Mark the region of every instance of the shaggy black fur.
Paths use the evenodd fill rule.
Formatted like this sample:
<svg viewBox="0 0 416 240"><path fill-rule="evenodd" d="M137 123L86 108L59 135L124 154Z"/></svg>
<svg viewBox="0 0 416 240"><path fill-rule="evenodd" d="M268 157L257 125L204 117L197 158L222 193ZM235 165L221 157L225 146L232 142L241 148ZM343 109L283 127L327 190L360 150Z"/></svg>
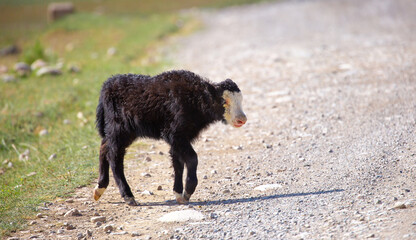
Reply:
<svg viewBox="0 0 416 240"><path fill-rule="evenodd" d="M202 130L215 121L223 120L224 108L224 100L222 96L224 90L240 92L239 88L232 80L228 79L217 84L212 83L189 71L169 71L153 77L142 75L128 74L111 76L103 85L96 114L96 122L98 131L102 139L100 154L100 174L98 188L106 188L109 183L109 167L112 167L113 174L122 196L126 199L132 199L133 195L125 178L123 167L123 161L126 148L138 137L147 137L155 139L162 139L171 145L170 152L175 173L174 192L183 193L182 177L184 165L188 168L184 195L188 199L195 189L197 185L196 171L197 167L197 156L191 144L197 137Z"/></svg>

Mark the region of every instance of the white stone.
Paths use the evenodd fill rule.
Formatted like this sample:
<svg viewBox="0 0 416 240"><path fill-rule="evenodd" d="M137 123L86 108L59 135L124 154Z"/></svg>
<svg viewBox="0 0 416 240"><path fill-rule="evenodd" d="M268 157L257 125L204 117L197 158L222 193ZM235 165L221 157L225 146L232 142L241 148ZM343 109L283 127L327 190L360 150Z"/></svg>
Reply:
<svg viewBox="0 0 416 240"><path fill-rule="evenodd" d="M264 185L261 185L254 188L254 190L263 191L271 190L275 189L282 188L282 185L278 184L268 184Z"/></svg>
<svg viewBox="0 0 416 240"><path fill-rule="evenodd" d="M165 222L178 222L195 221L199 221L204 219L204 215L200 212L195 210L183 210L179 211L176 211L166 214L160 218L159 217L158 221Z"/></svg>

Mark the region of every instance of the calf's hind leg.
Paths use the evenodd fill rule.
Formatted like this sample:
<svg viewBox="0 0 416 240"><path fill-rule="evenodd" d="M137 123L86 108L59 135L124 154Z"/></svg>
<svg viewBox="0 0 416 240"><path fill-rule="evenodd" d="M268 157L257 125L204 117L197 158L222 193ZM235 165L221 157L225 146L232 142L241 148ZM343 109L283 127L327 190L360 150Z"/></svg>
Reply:
<svg viewBox="0 0 416 240"><path fill-rule="evenodd" d="M101 143L99 159L99 178L97 186L94 188L93 192L93 196L96 201L100 200L99 199L106 189L109 183L109 164L107 160L108 148L107 142L103 139Z"/></svg>
<svg viewBox="0 0 416 240"><path fill-rule="evenodd" d="M130 188L126 180L124 172L124 163L123 165L125 152L126 147L118 145L116 145L110 148L108 161L113 173L113 175L118 186L120 194L124 199L127 204L133 206L137 205L137 204L132 193Z"/></svg>

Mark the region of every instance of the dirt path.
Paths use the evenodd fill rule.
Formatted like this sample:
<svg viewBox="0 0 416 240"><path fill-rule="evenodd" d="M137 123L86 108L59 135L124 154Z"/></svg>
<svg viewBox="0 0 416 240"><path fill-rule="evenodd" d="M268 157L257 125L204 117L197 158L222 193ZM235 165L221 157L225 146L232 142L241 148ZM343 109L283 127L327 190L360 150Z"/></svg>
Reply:
<svg viewBox="0 0 416 240"><path fill-rule="evenodd" d="M132 207L123 204L112 179L110 187L98 203L91 200L91 186L79 189L74 199L56 201L44 208L42 215L26 230L15 235L23 238L34 237L56 239L82 238L90 231L94 239L359 239L368 238L391 239L416 239L416 233L416 20L416 2L411 0L329 1L320 0L271 3L200 13L207 28L187 38L178 40L176 51L169 53L179 68L189 69L216 82L230 77L238 83L244 94L244 107L249 121L241 130L220 124L213 125L194 147L199 156L199 185L189 206L177 205L172 202L172 173L165 143L150 141L130 148L127 164L127 178L142 206ZM158 221L163 215L180 210L192 210L203 214L203 219L170 223ZM93 216L106 216L102 225L90 221ZM63 216L75 207L83 216ZM115 228L107 234L102 226L111 225ZM268 189L257 188L267 184Z"/></svg>

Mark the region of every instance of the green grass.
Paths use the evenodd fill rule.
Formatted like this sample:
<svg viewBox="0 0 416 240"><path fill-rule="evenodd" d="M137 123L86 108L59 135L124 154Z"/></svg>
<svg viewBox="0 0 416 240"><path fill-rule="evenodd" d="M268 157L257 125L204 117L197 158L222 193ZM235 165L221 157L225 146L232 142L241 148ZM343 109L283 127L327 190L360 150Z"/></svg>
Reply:
<svg viewBox="0 0 416 240"><path fill-rule="evenodd" d="M162 42L164 38L178 33L183 34L195 25L195 21L188 19L182 19L173 11L185 7L195 6L193 2L187 0L175 1L175 6L169 1L161 1L157 6L141 1L123 0L119 2L102 0L106 8L117 5L116 13L100 15L80 11L48 26L33 22L27 25L27 31L5 27L0 38L0 46L12 42L18 43L23 49L21 55L1 58L0 63L12 67L17 60L33 61L40 56L54 65L59 61L63 61L63 75L36 77L34 73L25 77L20 77L17 82L7 83L0 81L0 237L6 236L11 232L23 228L28 220L33 218L39 206L58 197L69 196L76 187L89 184L97 177L99 141L99 137L95 129L95 109L102 83L112 74L128 72L146 74L156 74L169 64L161 60L149 61L153 48ZM34 9L45 5L45 1L36 0L32 1L24 0L12 1L0 0L0 17L17 6ZM197 0L196 6L221 6L223 1ZM81 68L81 73L69 73L66 68L73 63ZM131 5L137 2L144 4L139 13L134 14ZM250 2L254 0L228 0L226 5ZM15 24L27 23L33 20L29 16L23 16ZM19 160L19 155L28 149L30 152L28 160ZM111 57L106 54L109 47L116 47L117 53ZM43 128L49 131L45 136L38 135ZM74 1L78 3L85 2L86 6L95 1ZM127 14L121 14L123 5ZM56 154L57 158L49 159L52 154ZM76 117L81 111L83 119ZM64 124L64 120L69 120L71 124ZM185 22L183 26L176 23ZM9 162L14 166L8 167ZM36 16L38 11L33 11Z"/></svg>

